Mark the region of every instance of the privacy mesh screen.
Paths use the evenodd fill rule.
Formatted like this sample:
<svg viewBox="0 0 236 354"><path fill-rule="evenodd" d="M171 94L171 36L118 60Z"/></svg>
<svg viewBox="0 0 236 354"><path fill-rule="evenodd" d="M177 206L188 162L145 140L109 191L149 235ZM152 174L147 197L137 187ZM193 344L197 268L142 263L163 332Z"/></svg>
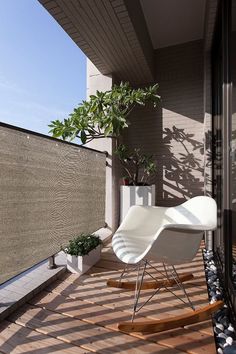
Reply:
<svg viewBox="0 0 236 354"><path fill-rule="evenodd" d="M65 245L68 240L82 232L93 232L104 226L105 220L105 155L101 153L44 137L13 129L3 125L0 129L0 257L0 283L1 283L46 258L59 251L61 246Z"/></svg>

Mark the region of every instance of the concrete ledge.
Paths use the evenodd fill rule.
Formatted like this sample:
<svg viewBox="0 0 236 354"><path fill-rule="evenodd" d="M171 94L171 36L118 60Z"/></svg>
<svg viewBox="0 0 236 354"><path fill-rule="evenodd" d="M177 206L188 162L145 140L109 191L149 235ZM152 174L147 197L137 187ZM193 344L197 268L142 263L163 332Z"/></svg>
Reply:
<svg viewBox="0 0 236 354"><path fill-rule="evenodd" d="M57 268L53 269L48 269L48 260L42 262L36 265L24 272L1 285L0 286L0 320L2 320L8 316L13 312L46 287L52 282L58 278L66 271L66 257L64 253L60 252L56 257Z"/></svg>
<svg viewBox="0 0 236 354"><path fill-rule="evenodd" d="M100 237L103 243L103 245L105 245L110 242L111 239L113 235L112 230L111 232L110 228L102 228L98 230L94 233Z"/></svg>
<svg viewBox="0 0 236 354"><path fill-rule="evenodd" d="M36 265L29 269L6 282L0 285L0 321L9 316L13 312L41 291L51 283L57 279L64 273L66 272L66 256L64 252L59 252L55 257L55 262L58 268L52 269L48 269L48 259ZM95 233L100 236L102 240L104 245L108 243L111 240L112 234L110 230L106 228L102 228Z"/></svg>

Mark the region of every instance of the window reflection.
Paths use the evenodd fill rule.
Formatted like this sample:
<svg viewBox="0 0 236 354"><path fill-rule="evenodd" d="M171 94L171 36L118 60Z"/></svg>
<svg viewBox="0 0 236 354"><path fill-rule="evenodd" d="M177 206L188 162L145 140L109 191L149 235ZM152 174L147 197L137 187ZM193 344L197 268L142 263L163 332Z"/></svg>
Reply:
<svg viewBox="0 0 236 354"><path fill-rule="evenodd" d="M231 197L232 219L232 245L233 267L233 278L235 286L236 284L236 0L232 0L232 21L231 44L231 68L232 90L232 107L231 105L232 113L232 123L231 144Z"/></svg>

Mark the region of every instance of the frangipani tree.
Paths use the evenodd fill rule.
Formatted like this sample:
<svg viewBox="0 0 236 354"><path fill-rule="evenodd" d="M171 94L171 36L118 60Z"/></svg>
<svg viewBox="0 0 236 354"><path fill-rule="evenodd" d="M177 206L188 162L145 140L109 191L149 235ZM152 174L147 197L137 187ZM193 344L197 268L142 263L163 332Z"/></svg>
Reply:
<svg viewBox="0 0 236 354"><path fill-rule="evenodd" d="M52 121L49 127L51 128L50 132L54 137L63 139L64 140L72 140L77 137L81 140L82 144L86 144L92 140L106 137L115 138L117 139L123 130L128 127L129 124L127 118L131 111L138 105L143 106L147 103L151 103L155 108L160 100L160 96L157 94L158 84L149 87L133 89L128 83L122 83L119 85L114 85L110 91L102 92L97 91L95 95L91 95L89 101L84 101L65 119L63 121L57 120Z"/></svg>
<svg viewBox="0 0 236 354"><path fill-rule="evenodd" d="M154 176L157 170L157 167L152 155L144 154L137 148L130 150L124 145L120 144L117 149L116 153L123 167L127 174L128 184L136 186L141 185L148 185L148 180L153 176Z"/></svg>

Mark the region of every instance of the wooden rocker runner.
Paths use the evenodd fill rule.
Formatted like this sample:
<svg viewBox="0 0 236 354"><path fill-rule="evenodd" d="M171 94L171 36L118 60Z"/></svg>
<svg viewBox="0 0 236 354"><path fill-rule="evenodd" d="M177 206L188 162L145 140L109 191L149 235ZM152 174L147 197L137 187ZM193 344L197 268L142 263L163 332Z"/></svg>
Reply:
<svg viewBox="0 0 236 354"><path fill-rule="evenodd" d="M216 216L217 210L215 201L212 198L204 196L200 196L191 199L176 207L165 208L165 207L132 206L129 210L124 220L114 235L112 241L113 250L118 258L127 265L121 275L119 280L108 279L107 286L129 290L134 290L134 301L132 317L130 322L123 322L118 324L118 328L122 331L127 332L158 332L172 329L206 320L210 318L211 314L220 309L223 305L223 301L217 301L199 309L195 309L185 289L183 283L193 278L192 273L178 274L175 268L175 265L191 262L198 252L203 235L205 231L211 231L215 229L217 220ZM188 304L192 309L182 315L162 320L142 321L134 321L136 313L142 309L162 288L170 292L181 301ZM128 268L129 266L137 268L137 276L136 281L124 281L124 276L129 272ZM143 304L139 305L140 291L151 289L155 290ZM186 299L185 301L174 292L173 286L176 286L183 291ZM163 264L163 270L158 269L151 263L154 261ZM152 280L144 281L145 276L149 276Z"/></svg>
<svg viewBox="0 0 236 354"><path fill-rule="evenodd" d="M140 290L158 289L162 287L170 287L175 285L176 283L174 279L166 279L162 280L159 280L143 282L141 286L140 285ZM136 286L136 282L133 282L129 281L123 282L120 280L117 281L110 278L107 282L107 286L111 287L120 288L128 290L135 290ZM187 273L179 276L179 280L183 283L183 282L188 281L194 278L192 274L191 273Z"/></svg>

